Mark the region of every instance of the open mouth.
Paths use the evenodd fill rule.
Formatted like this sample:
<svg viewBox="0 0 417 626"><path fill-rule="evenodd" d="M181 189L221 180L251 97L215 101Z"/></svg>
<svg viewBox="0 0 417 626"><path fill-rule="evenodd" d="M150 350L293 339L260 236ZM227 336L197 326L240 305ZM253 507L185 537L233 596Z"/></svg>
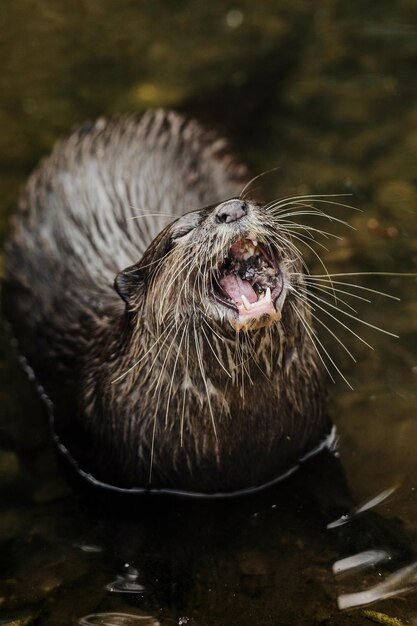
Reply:
<svg viewBox="0 0 417 626"><path fill-rule="evenodd" d="M249 328L258 328L281 318L280 311L276 305L277 301L283 290L283 277L272 255L263 244L251 239L240 239L231 246L223 263L219 267L214 282L214 296L217 301L234 311L237 315L232 325L238 330Z"/></svg>

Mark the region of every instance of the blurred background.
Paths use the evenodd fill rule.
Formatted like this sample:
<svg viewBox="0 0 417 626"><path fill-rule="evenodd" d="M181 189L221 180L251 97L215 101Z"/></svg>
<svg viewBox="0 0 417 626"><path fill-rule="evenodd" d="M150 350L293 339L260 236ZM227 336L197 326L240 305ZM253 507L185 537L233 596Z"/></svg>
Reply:
<svg viewBox="0 0 417 626"><path fill-rule="evenodd" d="M222 0L3 0L0 27L0 239L2 247L21 186L41 157L49 152L57 139L85 120L160 107L172 107L225 134L254 174L277 168L256 183L267 201L296 194L347 194L334 200L359 208L360 212L336 205L326 207L333 216L347 220L356 229L336 228L340 239L325 243L329 250L318 250L331 272L417 272L417 1L355 0L242 0L236 3ZM185 514L175 502L157 513L149 503L132 504L128 511L114 507L111 514L71 487L57 464L47 428L46 413L34 388L20 369L5 324L0 339L0 547L2 574L0 581L0 624L19 625L95 624L125 626L140 624L257 625L368 624L370 618L361 608L347 613L339 612L336 601L342 587L330 570L336 554L318 520L306 523L298 502L288 505L288 488L270 499L240 504L225 510L197 509ZM417 531L416 466L417 418L417 283L415 277L352 276L346 280L402 298L400 302L373 295L371 304L355 301L356 316L400 336L398 340L345 317L342 321L376 348L372 352L339 323L331 327L358 359L355 365L325 331L322 339L355 390L351 391L339 376L330 386L331 413L338 426L342 459L354 494L362 501L393 485L399 485L393 497L379 509L382 515L399 517L411 532ZM375 609L417 624L417 601L411 593L404 599L386 600ZM375 584L368 571L349 580L350 591L358 592ZM158 558L150 558L145 546L158 545ZM321 269L315 256L305 249L314 270ZM127 590L126 579L139 587ZM123 589L110 588L116 579ZM193 528L206 528L195 536Z"/></svg>

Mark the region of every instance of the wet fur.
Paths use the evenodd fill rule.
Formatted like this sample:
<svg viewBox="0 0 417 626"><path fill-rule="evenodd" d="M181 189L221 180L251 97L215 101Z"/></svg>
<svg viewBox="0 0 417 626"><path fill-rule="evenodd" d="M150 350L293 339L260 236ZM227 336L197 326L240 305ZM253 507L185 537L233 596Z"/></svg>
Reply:
<svg viewBox="0 0 417 626"><path fill-rule="evenodd" d="M260 241L272 241L285 274L286 294L281 323L237 335L210 299L204 277L219 262L236 232L220 231L212 221L216 205L241 193L247 172L230 154L226 142L174 113L161 111L114 121L100 120L79 130L60 144L31 177L23 193L7 248L4 289L5 307L21 349L54 402L65 433L89 443L84 460L97 476L124 486L148 484L204 491L226 491L259 484L279 475L320 442L330 427L324 409L325 395L321 363L310 336L311 318L308 301L295 297L291 287L302 285L301 262L272 212L252 201L244 229Z"/></svg>

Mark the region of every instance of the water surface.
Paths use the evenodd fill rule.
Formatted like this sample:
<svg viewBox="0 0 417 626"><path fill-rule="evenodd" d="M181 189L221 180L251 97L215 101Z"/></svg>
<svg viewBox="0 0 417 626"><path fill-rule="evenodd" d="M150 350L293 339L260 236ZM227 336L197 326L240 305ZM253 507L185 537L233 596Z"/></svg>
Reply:
<svg viewBox="0 0 417 626"><path fill-rule="evenodd" d="M330 1L188 2L109 0L82 2L42 0L4 0L0 34L2 104L0 108L0 237L5 240L8 218L15 209L19 190L29 172L60 136L86 119L161 106L177 108L226 134L255 174L277 167L259 183L266 199L302 194L350 194L339 201L359 207L362 212L328 205L334 216L348 220L357 229L336 228L342 239L325 243L330 250L316 249L334 273L369 271L410 272L417 271L417 4L411 0L343 3ZM0 488L1 492L0 537L1 549L0 623L54 626L82 623L120 624L261 625L368 624L382 614L417 624L417 598L412 571L403 572L398 583L388 580L390 574L374 554L356 558L350 575L335 575L332 564L349 555L339 553L330 531L297 493L292 482L260 498L220 505L143 501L108 506L87 496L69 482L57 461L48 435L45 410L34 389L18 365L5 328L1 336ZM329 334L326 343L354 391L338 375L330 386L330 411L338 427L341 456L351 488L359 504L396 485L394 493L376 507L381 516L401 519L408 534L417 531L416 461L417 421L417 299L415 278L369 277L347 279L401 298L400 302L374 294L371 305L359 300L351 301L359 316L400 336L397 340L347 318L343 321L375 348L370 350L340 325L332 328L358 359L355 364ZM375 600L393 590L393 596L370 607L376 614L364 613L364 606L340 611L337 599L377 588L370 599ZM315 272L322 271L317 259L306 250ZM359 567L368 557L374 566ZM346 603L360 604L358 594Z"/></svg>

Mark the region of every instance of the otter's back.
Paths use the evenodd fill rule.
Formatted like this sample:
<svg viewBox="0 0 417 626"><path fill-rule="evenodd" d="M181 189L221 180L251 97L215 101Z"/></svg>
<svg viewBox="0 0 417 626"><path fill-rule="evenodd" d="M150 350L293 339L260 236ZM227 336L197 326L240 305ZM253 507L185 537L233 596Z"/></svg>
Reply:
<svg viewBox="0 0 417 626"><path fill-rule="evenodd" d="M65 359L65 353L73 354L75 340L78 347L82 345L87 328L82 321L88 317L105 318L110 307L123 307L113 288L114 277L122 269L137 262L156 235L172 219L188 211L239 194L245 168L237 165L230 156L225 141L204 130L194 121L187 120L172 112L156 111L137 117L129 117L108 121L102 119L82 127L56 146L52 154L44 160L29 180L22 194L18 214L15 218L6 252L4 290L5 310L26 355L37 360L41 350L48 350L49 360Z"/></svg>

